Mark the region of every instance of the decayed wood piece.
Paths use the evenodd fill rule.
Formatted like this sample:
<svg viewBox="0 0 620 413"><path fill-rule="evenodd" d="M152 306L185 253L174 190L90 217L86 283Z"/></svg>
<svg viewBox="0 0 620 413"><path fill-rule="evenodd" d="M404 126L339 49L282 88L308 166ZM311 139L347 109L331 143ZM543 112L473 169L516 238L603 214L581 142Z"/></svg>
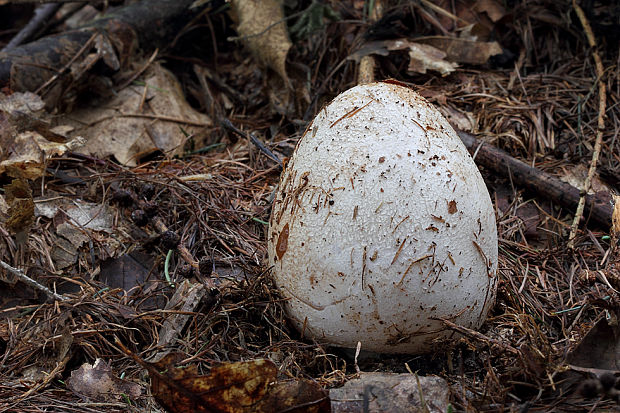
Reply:
<svg viewBox="0 0 620 413"><path fill-rule="evenodd" d="M558 203L572 212L576 210L580 197L580 191L571 185L551 175L530 166L512 157L505 152L486 143L478 141L475 137L468 133L461 131L457 131L460 137L478 165L483 166L502 176L511 178L516 185L535 192L541 197L548 198ZM588 222L593 222L607 229L611 226L613 207L610 194L600 192L594 195L585 195L585 212L584 216Z"/></svg>
<svg viewBox="0 0 620 413"><path fill-rule="evenodd" d="M88 79L84 75L98 60L102 60L114 70L125 67L135 56L138 50L145 52L151 51L180 30L194 15L189 9L194 0L149 0L131 4L113 11L100 19L95 20L79 30L72 31L46 37L0 54L0 87L9 86L12 91L29 91L41 93L49 107L54 105L65 95L67 90L76 88L81 78ZM92 48L98 53L93 54Z"/></svg>

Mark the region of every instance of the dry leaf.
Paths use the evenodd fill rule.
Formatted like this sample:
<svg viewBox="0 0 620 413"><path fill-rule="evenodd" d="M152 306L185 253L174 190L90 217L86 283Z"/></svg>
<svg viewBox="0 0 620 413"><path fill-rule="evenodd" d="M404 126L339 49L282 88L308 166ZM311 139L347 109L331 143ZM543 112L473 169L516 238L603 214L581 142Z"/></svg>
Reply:
<svg viewBox="0 0 620 413"><path fill-rule="evenodd" d="M177 338L181 337L182 332L190 319L190 314L195 313L207 293L207 289L202 283L193 283L186 279L181 282L176 289L174 294L166 304L164 309L168 312L159 330L157 344L157 348L164 349L150 358L155 362L161 360L165 355L169 353Z"/></svg>
<svg viewBox="0 0 620 413"><path fill-rule="evenodd" d="M577 188L582 188L588 174L588 166L581 164L563 168L559 171L559 178L563 181L568 183ZM598 192L605 191L603 192L611 193L610 189L604 181L603 182L597 173L592 178L590 187L588 193L592 195Z"/></svg>
<svg viewBox="0 0 620 413"><path fill-rule="evenodd" d="M157 401L171 413L208 412L226 412L231 413L249 411L255 403L266 395L269 383L275 380L277 371L275 364L267 360L256 360L247 362L229 363L212 368L208 376L199 376L195 365L184 368L174 367L174 361L179 358L177 354L170 354L157 363L148 363L144 366L148 369L151 380L152 392Z"/></svg>
<svg viewBox="0 0 620 413"><path fill-rule="evenodd" d="M277 0L231 0L232 10L238 21L237 31L242 42L248 47L259 62L275 71L284 81L288 86L289 82L286 70L286 57L292 44L289 38L282 8L281 2Z"/></svg>
<svg viewBox="0 0 620 413"><path fill-rule="evenodd" d="M0 93L0 111L11 113L15 111L32 114L39 113L43 111L45 104L39 96L30 92L17 92L7 96Z"/></svg>
<svg viewBox="0 0 620 413"><path fill-rule="evenodd" d="M276 382L277 367L272 361L261 359L243 362L225 363L213 367L208 375L200 376L195 365L182 368L174 366L175 362L184 355L171 353L155 363L148 363L133 354L117 340L117 345L138 363L148 370L151 380L152 392L157 401L171 413L237 413L304 412L317 413L330 411L330 401L327 393L316 383L305 380L290 380L282 382Z"/></svg>
<svg viewBox="0 0 620 413"><path fill-rule="evenodd" d="M172 73L157 64L153 64L145 74L143 86L128 86L104 104L97 107L83 107L68 115L63 122L73 124L75 131L86 138L87 142L80 152L103 158L113 156L121 163L127 165L135 165L139 156L158 150L174 155L182 154L187 136L195 134L213 122L205 115L196 111L187 103L180 85Z"/></svg>
<svg viewBox="0 0 620 413"><path fill-rule="evenodd" d="M445 52L449 61L468 64L482 65L486 63L490 57L502 53L502 49L498 42L485 42L441 36L435 36L416 39L416 42L430 45Z"/></svg>
<svg viewBox="0 0 620 413"><path fill-rule="evenodd" d="M50 255L55 267L59 269L65 268L75 263L79 255L79 248L90 239L99 239L97 232L105 232L112 235L114 228L114 212L113 208L105 204L88 203L79 199L73 199L58 197L51 200L37 199L35 206L35 216L44 216L49 219L54 219L57 223L55 227L56 234Z"/></svg>
<svg viewBox="0 0 620 413"><path fill-rule="evenodd" d="M614 310L610 309L611 316L609 321L604 317L600 318L592 328L588 332L578 345L567 355L567 364L574 370L599 374L605 372L620 373L620 329L618 325L612 321L616 316Z"/></svg>
<svg viewBox="0 0 620 413"><path fill-rule="evenodd" d="M49 123L42 117L46 114L43 112L44 104L38 96L32 93L15 93L9 96L0 95L0 173L6 173L11 177L26 179L36 179L44 173L46 159L53 156L59 156L82 145L83 141L79 136L68 142L65 137L52 130Z"/></svg>
<svg viewBox="0 0 620 413"><path fill-rule="evenodd" d="M454 71L459 65L446 61L446 53L432 46L424 44L417 43L408 39L402 38L400 39L376 41L369 42L364 45L357 51L347 57L350 60L354 60L358 63L365 56L373 54L378 55L387 56L390 51L401 50L408 50L410 61L408 69L408 74L417 73L425 73L429 70L433 70L438 72L444 76Z"/></svg>
<svg viewBox="0 0 620 413"><path fill-rule="evenodd" d="M6 173L10 176L18 178L29 179L36 179L43 175L45 168L47 158L52 157L59 156L69 151L73 151L81 147L85 141L82 137L78 136L66 143L51 142L38 133L29 131L16 135L6 159L0 162L0 173Z"/></svg>
<svg viewBox="0 0 620 413"><path fill-rule="evenodd" d="M409 52L410 61L408 69L408 73L426 73L427 69L433 70L439 72L442 76L446 76L457 68L456 64L446 61L446 53L432 46L424 44L420 44L403 39L397 39L399 40L387 41L387 46L388 50L400 50L408 48Z"/></svg>
<svg viewBox="0 0 620 413"><path fill-rule="evenodd" d="M97 359L92 366L86 362L78 369L71 372L70 378L66 380L67 387L77 395L88 400L109 402L121 400L125 395L131 399L136 399L142 395L142 387L136 383L120 379L113 375L110 365L101 359Z"/></svg>
<svg viewBox="0 0 620 413"><path fill-rule="evenodd" d="M4 186L5 194L5 200L9 206L8 213L9 217L5 223L6 228L14 234L26 234L30 227L34 221L34 204L31 190L27 182L22 179L14 179L11 184Z"/></svg>
<svg viewBox="0 0 620 413"><path fill-rule="evenodd" d="M66 137L52 130L50 123L46 118L49 115L43 110L45 105L39 96L29 92L23 93L14 93L8 97L0 93L0 120L2 123L2 129L0 141L5 149L11 146L14 138L20 133L32 131L38 133L51 142L64 143L67 141Z"/></svg>
<svg viewBox="0 0 620 413"><path fill-rule="evenodd" d="M500 3L495 0L478 0L473 9L479 12L483 12L487 14L493 23L495 23L501 19L506 15L506 11L504 7Z"/></svg>
<svg viewBox="0 0 620 413"><path fill-rule="evenodd" d="M89 237L81 230L75 226L65 222L56 226L56 230L57 236L55 240L50 254L56 268L61 269L65 268L75 263L79 255L79 250L81 246L89 240Z"/></svg>
<svg viewBox="0 0 620 413"><path fill-rule="evenodd" d="M103 231L109 233L113 233L114 217L114 210L110 207L104 204L89 203L81 200L61 199L56 199L48 201L41 199L37 199L36 210L35 208L36 216L44 216L51 219L61 210L72 222L75 225L83 230L88 229L95 231Z"/></svg>
<svg viewBox="0 0 620 413"><path fill-rule="evenodd" d="M131 253L123 255L117 258L109 258L101 262L101 271L97 279L112 289L119 288L129 292L146 282L153 266L152 257L138 251L132 251Z"/></svg>
<svg viewBox="0 0 620 413"><path fill-rule="evenodd" d="M446 118L456 129L467 132L471 132L475 130L477 123L473 113L456 109L447 105L443 105L438 107L440 111Z"/></svg>

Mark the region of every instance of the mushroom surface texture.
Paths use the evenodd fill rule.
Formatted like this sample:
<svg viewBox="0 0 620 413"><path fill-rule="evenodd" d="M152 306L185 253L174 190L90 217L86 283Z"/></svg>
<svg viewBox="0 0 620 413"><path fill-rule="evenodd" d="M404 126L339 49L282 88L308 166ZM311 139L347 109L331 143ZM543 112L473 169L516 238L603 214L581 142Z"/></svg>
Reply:
<svg viewBox="0 0 620 413"><path fill-rule="evenodd" d="M495 214L485 183L471 157L453 129L437 109L408 87L389 81L357 86L341 94L319 112L300 140L282 175L273 206L268 235L268 256L274 279L286 302L287 315L302 334L324 344L354 349L359 341L362 349L375 352L420 354L436 350L438 345L456 335L439 320L445 319L474 330L482 325L495 298L497 283L498 244Z"/></svg>

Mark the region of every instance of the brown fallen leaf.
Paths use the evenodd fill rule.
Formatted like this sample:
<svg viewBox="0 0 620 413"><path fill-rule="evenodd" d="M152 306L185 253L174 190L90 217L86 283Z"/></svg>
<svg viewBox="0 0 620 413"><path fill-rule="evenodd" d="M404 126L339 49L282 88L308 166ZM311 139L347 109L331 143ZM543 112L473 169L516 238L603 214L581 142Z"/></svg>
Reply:
<svg viewBox="0 0 620 413"><path fill-rule="evenodd" d="M8 185L4 186L5 195L6 201L9 206L8 213L9 217L4 224L8 228L11 233L25 235L34 221L34 203L31 190L26 180L20 179L15 179Z"/></svg>
<svg viewBox="0 0 620 413"><path fill-rule="evenodd" d="M485 64L491 56L497 55L502 53L502 49L498 42L486 42L463 39L443 36L433 36L416 39L416 42L430 45L441 50L447 54L447 60L460 63L480 65Z"/></svg>
<svg viewBox="0 0 620 413"><path fill-rule="evenodd" d="M0 172L16 178L29 179L39 178L44 172L46 159L53 156L57 156L81 146L84 142L80 137L67 141L66 137L52 130L50 122L45 119L44 104L38 95L27 93L15 93L9 96L0 93Z"/></svg>
<svg viewBox="0 0 620 413"><path fill-rule="evenodd" d="M446 60L447 54L437 48L425 44L421 44L409 39L403 38L390 40L372 41L365 44L358 50L346 58L350 60L354 60L359 63L363 57L370 55L376 55L387 56L391 51L402 50L407 50L410 58L408 73L425 73L429 70L434 70L445 76L454 71L459 66Z"/></svg>
<svg viewBox="0 0 620 413"><path fill-rule="evenodd" d="M118 340L117 344L128 355L149 372L152 393L156 400L170 413L208 412L213 413L265 413L282 411L293 412L330 412L330 402L326 392L317 384L306 380L290 380L276 383L277 367L271 360L262 359L232 363L224 363L213 367L208 375L199 375L195 365L184 367L175 367L175 363L183 356L177 353L168 354L158 362L151 363L144 361L124 347Z"/></svg>
<svg viewBox="0 0 620 413"><path fill-rule="evenodd" d="M37 132L29 131L17 135L13 141L6 159L0 162L0 173L6 173L10 176L18 178L31 179L36 179L43 175L47 158L64 154L65 152L74 150L82 146L84 141L81 137L77 137L66 143L51 142Z"/></svg>
<svg viewBox="0 0 620 413"><path fill-rule="evenodd" d="M455 70L459 65L446 61L447 54L441 50L429 45L417 43L406 39L396 39L398 40L387 41L386 45L388 50L397 50L408 49L410 60L408 70L408 74L417 73L425 74L429 70L433 70L439 72L442 76L446 76Z"/></svg>
<svg viewBox="0 0 620 413"><path fill-rule="evenodd" d="M478 0L473 9L479 12L483 12L487 14L493 23L495 23L503 18L506 14L506 10L501 4L501 3L495 0Z"/></svg>
<svg viewBox="0 0 620 413"><path fill-rule="evenodd" d="M275 380L277 369L274 363L267 360L262 360L225 364L212 368L208 376L199 376L196 366L190 366L183 368L174 367L175 361L179 359L179 354L169 354L157 363L147 363L142 365L150 372L152 392L157 401L170 412L175 413L202 412L246 412L266 394L269 383Z"/></svg>
<svg viewBox="0 0 620 413"><path fill-rule="evenodd" d="M66 380L67 387L77 395L85 399L96 401L116 401L121 399L125 395L131 399L135 399L141 396L142 392L142 387L136 383L117 378L113 373L110 365L101 359L97 359L92 366L85 362L79 369L71 371L71 376Z"/></svg>
<svg viewBox="0 0 620 413"><path fill-rule="evenodd" d="M95 107L84 105L65 117L62 121L75 127L74 134L83 135L87 142L78 152L104 158L112 155L121 163L127 165L135 165L140 157L157 150L165 152L171 156L183 154L188 135L195 136L212 122L208 117L192 108L185 98L180 84L174 75L157 63L153 63L140 80L144 83L140 85L132 84L121 90L113 97ZM203 142L194 142L199 146Z"/></svg>
<svg viewBox="0 0 620 413"><path fill-rule="evenodd" d="M48 114L43 110L45 105L39 96L29 92L22 93L16 92L9 96L5 96L0 93L0 112L5 120L9 122L11 127L10 130L16 135L23 132L30 131L36 131L49 141L63 143L67 141L66 137L55 132L52 129Z"/></svg>
<svg viewBox="0 0 620 413"><path fill-rule="evenodd" d="M257 403L251 411L257 413L283 412L292 413L326 413L331 411L331 402L327 392L317 383L309 380L298 379L296 380L289 380L275 383L269 387L267 395Z"/></svg>

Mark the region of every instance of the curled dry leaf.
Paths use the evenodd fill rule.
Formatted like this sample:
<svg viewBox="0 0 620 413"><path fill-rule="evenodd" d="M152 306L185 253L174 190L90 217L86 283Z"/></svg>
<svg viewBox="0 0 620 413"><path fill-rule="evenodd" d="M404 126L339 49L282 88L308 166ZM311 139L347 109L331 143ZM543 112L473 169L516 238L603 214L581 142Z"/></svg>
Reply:
<svg viewBox="0 0 620 413"><path fill-rule="evenodd" d="M51 129L50 123L45 120L44 105L40 97L32 93L15 93L9 96L0 94L0 173L6 173L10 176L23 179L36 179L44 173L46 159L52 156L57 156L81 146L85 142L81 137L77 137L67 142L66 138Z"/></svg>
<svg viewBox="0 0 620 413"><path fill-rule="evenodd" d="M11 184L4 186L5 195L6 201L9 206L8 213L9 217L4 224L12 233L17 234L21 233L25 234L28 230L34 221L34 204L30 187L26 181L22 179L14 179Z"/></svg>
<svg viewBox="0 0 620 413"><path fill-rule="evenodd" d="M474 8L475 11L486 13L489 17L493 23L495 23L503 18L506 14L506 10L501 3L495 0L478 0Z"/></svg>
<svg viewBox="0 0 620 413"><path fill-rule="evenodd" d="M450 74L458 67L457 63L474 64L480 65L486 63L491 56L503 53L500 45L496 42L484 42L459 38L437 36L412 40L405 38L369 42L347 58L359 62L362 57L372 54L386 56L390 51L401 50L408 50L410 61L408 69L408 73L425 73L429 70L437 71L443 76Z"/></svg>
<svg viewBox="0 0 620 413"><path fill-rule="evenodd" d="M0 173L6 173L13 177L28 179L36 179L43 175L47 158L61 155L66 152L75 150L83 145L85 141L82 137L78 136L71 140L65 143L52 142L46 139L40 134L36 132L29 131L20 134L15 137L6 158L0 164Z"/></svg>
<svg viewBox="0 0 620 413"><path fill-rule="evenodd" d="M78 369L71 372L71 376L66 383L68 388L76 394L84 399L96 401L116 401L121 399L125 395L134 400L142 395L142 387L135 383L115 377L109 364L101 359L97 359L93 365L85 363Z"/></svg>
<svg viewBox="0 0 620 413"><path fill-rule="evenodd" d="M416 39L417 42L430 45L445 52L449 61L467 64L481 65L486 63L491 56L497 55L502 53L502 49L498 42L485 42L441 36L428 37Z"/></svg>
<svg viewBox="0 0 620 413"><path fill-rule="evenodd" d="M455 70L459 66L446 60L447 54L441 50L429 45L421 44L404 39L399 39L387 42L387 50L397 50L408 49L410 60L408 70L409 73L425 73L429 70L433 70L439 72L442 76L446 76Z"/></svg>
<svg viewBox="0 0 620 413"><path fill-rule="evenodd" d="M170 412L178 413L185 412L244 412L266 395L269 383L275 379L277 368L273 363L267 360L257 360L246 362L225 364L212 368L209 376L199 376L196 366L190 366L183 368L174 367L175 360L179 358L179 354L170 354L157 363L149 363L145 365L151 377L152 392L157 401Z"/></svg>
<svg viewBox="0 0 620 413"><path fill-rule="evenodd" d="M232 9L238 21L237 30L242 42L246 45L259 62L272 69L288 84L289 80L286 71L286 57L291 45L284 18L281 2L277 0L232 0Z"/></svg>
<svg viewBox="0 0 620 413"><path fill-rule="evenodd" d="M188 366L184 368L174 367L175 362L183 355L172 353L154 363L148 363L132 354L133 359L147 369L151 378L152 392L157 401L171 413L207 412L212 413L264 413L280 411L295 412L330 412L330 402L326 392L316 383L304 380L293 380L276 382L277 366L272 362L265 359L223 364L213 367L208 375L199 375L196 366Z"/></svg>

